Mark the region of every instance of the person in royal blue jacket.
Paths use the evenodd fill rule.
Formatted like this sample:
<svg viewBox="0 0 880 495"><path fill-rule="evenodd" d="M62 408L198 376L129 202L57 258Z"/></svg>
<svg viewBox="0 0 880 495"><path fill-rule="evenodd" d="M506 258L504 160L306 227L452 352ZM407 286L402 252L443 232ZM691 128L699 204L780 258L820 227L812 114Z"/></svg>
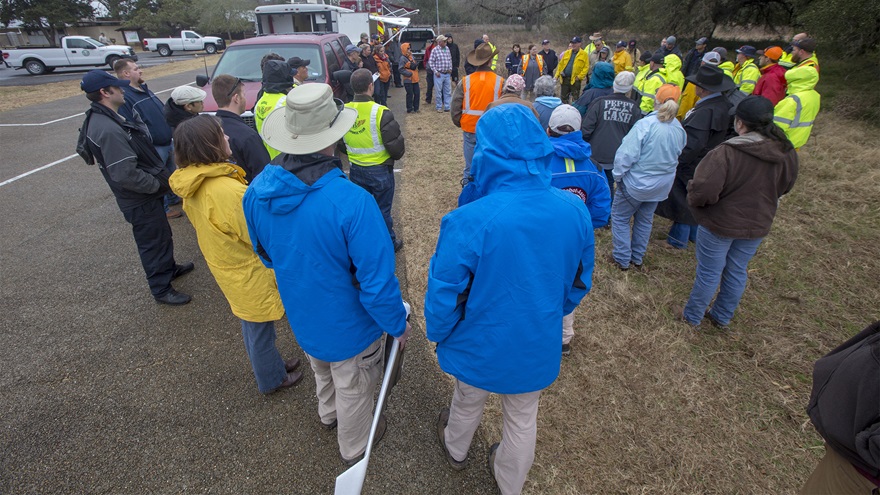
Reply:
<svg viewBox="0 0 880 495"><path fill-rule="evenodd" d="M572 105L563 104L552 111L547 131L555 152L550 162L552 177L551 185L574 194L585 203L590 213L593 230L608 225L611 209L611 194L606 180L591 160L591 146L584 141L580 132L581 124L581 116L578 110ZM562 355L568 355L571 351L570 343L574 335L574 312L563 316L562 339Z"/></svg>
<svg viewBox="0 0 880 495"><path fill-rule="evenodd" d="M299 85L288 93L285 105L272 111L263 123L263 137L270 146L282 152L253 181L242 198L246 221L253 248L267 267L274 269L279 292L295 337L309 359L315 375L319 416L326 430L338 427L338 444L344 464L353 465L363 456L369 434L374 391L382 373L383 337L386 332L404 343L410 333L395 271L394 249L378 205L369 193L346 178L340 160L334 156L335 145L354 124L358 112L335 104L331 87L324 83ZM385 420L380 420L375 442L385 433Z"/></svg>
<svg viewBox="0 0 880 495"><path fill-rule="evenodd" d="M439 366L456 379L450 408L442 410L437 425L438 439L446 452L446 460L454 469L463 469L470 445L489 393L502 394L504 430L501 442L490 449L489 467L503 494L519 493L534 459L538 402L541 391L555 381L560 371L561 325L563 315L571 312L590 289L594 260L594 239L590 214L582 201L568 192L552 187L549 163L555 149L530 108L510 103L485 112L476 126L477 144L473 162L474 182L479 198L450 212L442 220L437 247L430 264L425 305L427 338L436 343Z"/></svg>

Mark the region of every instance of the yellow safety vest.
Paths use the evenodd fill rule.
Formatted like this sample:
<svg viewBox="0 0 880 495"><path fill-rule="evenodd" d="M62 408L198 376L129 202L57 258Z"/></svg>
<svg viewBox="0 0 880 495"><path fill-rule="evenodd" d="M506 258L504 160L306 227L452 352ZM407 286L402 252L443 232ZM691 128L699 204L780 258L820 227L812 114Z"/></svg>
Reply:
<svg viewBox="0 0 880 495"><path fill-rule="evenodd" d="M260 99L256 104L254 108L254 117L256 130L262 138L262 127L265 119L271 111L286 104L286 94L282 93L264 93ZM275 159L281 152L270 146L264 141L264 145L269 153L271 159Z"/></svg>
<svg viewBox="0 0 880 495"><path fill-rule="evenodd" d="M492 71L495 71L497 64L498 57L498 53L497 53L493 56L492 60L491 67L490 67ZM495 45L490 42L486 42L493 51L497 51Z"/></svg>
<svg viewBox="0 0 880 495"><path fill-rule="evenodd" d="M383 164L391 158L390 154L384 146L379 128L386 107L371 101L365 102L355 102L345 103L346 107L354 109L358 112L358 116L353 127L343 137L347 150L349 161L354 164L362 166L373 166Z"/></svg>

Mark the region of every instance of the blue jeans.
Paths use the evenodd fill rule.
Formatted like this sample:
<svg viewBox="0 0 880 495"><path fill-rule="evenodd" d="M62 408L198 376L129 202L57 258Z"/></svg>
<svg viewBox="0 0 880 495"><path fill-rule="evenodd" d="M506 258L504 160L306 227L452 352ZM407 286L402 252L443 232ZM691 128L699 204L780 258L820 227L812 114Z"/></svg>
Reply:
<svg viewBox="0 0 880 495"><path fill-rule="evenodd" d="M177 168L173 159L173 142L172 144L161 146L154 146L161 159L164 163L165 167L169 174L174 172ZM180 203L180 198L171 191L164 196L164 208L167 213L170 205Z"/></svg>
<svg viewBox="0 0 880 495"><path fill-rule="evenodd" d="M242 334L244 343L257 383L260 393L267 393L278 387L287 377L284 361L275 345L276 337L274 322L252 322L241 320Z"/></svg>
<svg viewBox="0 0 880 495"><path fill-rule="evenodd" d="M395 182L393 170L393 164L370 166L362 166L351 164L350 171L350 180L354 183L362 187L374 197L379 207L384 219L389 233L393 242L397 238L393 228L393 221L391 213L394 193L395 189Z"/></svg>
<svg viewBox="0 0 880 495"><path fill-rule="evenodd" d="M463 152L465 165L463 172L463 185L470 181L471 170L471 166L476 144L476 133L463 132Z"/></svg>
<svg viewBox="0 0 880 495"><path fill-rule="evenodd" d="M451 100L451 74L445 74L436 72L434 73L435 107L438 110L450 110Z"/></svg>
<svg viewBox="0 0 880 495"><path fill-rule="evenodd" d="M716 290L719 289L710 313L711 317L721 324L726 325L731 321L747 284L747 267L750 260L755 254L763 239L737 239L718 236L700 225L698 229L696 248L697 265L695 281L688 301L684 309L684 316L691 324L698 324L702 320Z"/></svg>
<svg viewBox="0 0 880 495"><path fill-rule="evenodd" d="M696 242L698 227L697 225L692 225L676 222L674 222L670 228L667 239L668 244L678 249L687 249L688 242Z"/></svg>
<svg viewBox="0 0 880 495"><path fill-rule="evenodd" d="M636 265L642 265L652 227L654 211L659 203L655 201L649 202L641 202L633 198L628 194L622 181L617 183L617 190L614 196L611 211L611 219L613 250L613 256L616 262L624 267L628 267L631 262ZM630 218L634 222L630 231Z"/></svg>
<svg viewBox="0 0 880 495"><path fill-rule="evenodd" d="M388 82L383 82L378 78L374 83L374 100L375 102L384 106L387 106L387 97L388 89L390 81Z"/></svg>
<svg viewBox="0 0 880 495"><path fill-rule="evenodd" d="M615 190L615 184L612 172L613 172L613 164L601 164L596 164L597 169L599 172L604 174L607 180L609 188L612 198L613 198ZM609 167L605 168L606 165Z"/></svg>
<svg viewBox="0 0 880 495"><path fill-rule="evenodd" d="M408 113L415 112L419 111L420 101L420 88L418 83L405 82L404 84L406 95L406 107Z"/></svg>

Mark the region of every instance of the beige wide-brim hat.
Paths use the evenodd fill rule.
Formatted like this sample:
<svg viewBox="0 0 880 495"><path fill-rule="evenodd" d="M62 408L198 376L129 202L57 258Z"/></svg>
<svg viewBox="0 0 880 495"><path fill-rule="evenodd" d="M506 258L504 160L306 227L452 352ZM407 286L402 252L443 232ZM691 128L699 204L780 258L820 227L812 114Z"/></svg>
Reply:
<svg viewBox="0 0 880 495"><path fill-rule="evenodd" d="M497 49L493 50L488 43L483 42L473 50L467 54L466 59L468 63L477 67L484 65L493 59L498 53Z"/></svg>
<svg viewBox="0 0 880 495"><path fill-rule="evenodd" d="M300 155L318 152L334 144L346 134L354 124L358 114L356 110L344 107L339 107L333 97L332 87L322 83L312 83L297 86L286 95L286 104L272 111L263 122L262 137L269 146L285 153Z"/></svg>

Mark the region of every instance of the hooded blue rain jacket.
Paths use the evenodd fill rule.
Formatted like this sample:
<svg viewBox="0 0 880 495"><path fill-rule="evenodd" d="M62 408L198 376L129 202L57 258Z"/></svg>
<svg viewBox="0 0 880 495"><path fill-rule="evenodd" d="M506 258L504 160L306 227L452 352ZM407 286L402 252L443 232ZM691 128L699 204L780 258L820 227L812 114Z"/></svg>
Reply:
<svg viewBox="0 0 880 495"><path fill-rule="evenodd" d="M269 164L254 180L244 195L243 205L250 237L255 251L267 267L274 269L280 295L296 339L306 353L323 361L338 362L357 355L386 332L398 338L405 332L405 313L395 272L394 253L386 225L374 198L362 188L348 181L342 171L334 167L309 186L293 173L278 165Z"/></svg>
<svg viewBox="0 0 880 495"><path fill-rule="evenodd" d="M557 137L550 137L555 153L550 160L550 168L552 175L551 185L574 194L586 205L590 213L594 229L603 227L608 224L611 208L611 198L607 180L604 174L600 174L590 158L591 154L590 144L584 141L579 130ZM566 163L566 159L571 160L570 165Z"/></svg>
<svg viewBox="0 0 880 495"><path fill-rule="evenodd" d="M467 384L498 394L517 394L543 390L557 378L561 362L562 316L572 312L591 287L594 258L594 239L590 215L582 201L570 193L552 187L549 161L555 150L530 109L521 105L501 105L483 114L477 125L477 144L472 166L480 198L447 214L442 221L436 252L430 263L425 308L428 340L438 343L437 352L440 368Z"/></svg>

